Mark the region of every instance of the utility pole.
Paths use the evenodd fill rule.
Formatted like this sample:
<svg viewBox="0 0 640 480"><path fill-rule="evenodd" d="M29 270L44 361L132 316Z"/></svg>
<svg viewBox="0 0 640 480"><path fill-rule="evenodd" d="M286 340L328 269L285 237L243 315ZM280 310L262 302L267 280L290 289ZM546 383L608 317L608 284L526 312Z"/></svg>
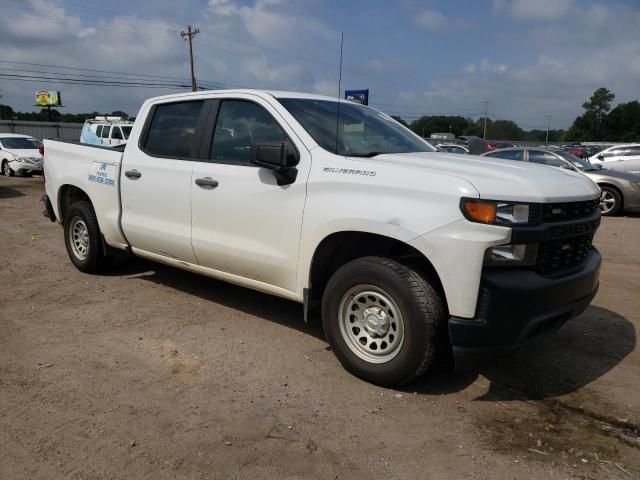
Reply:
<svg viewBox="0 0 640 480"><path fill-rule="evenodd" d="M546 142L544 143L548 144L549 138L550 123L551 121L552 115L546 115L545 117L547 120L546 140Z"/></svg>
<svg viewBox="0 0 640 480"><path fill-rule="evenodd" d="M483 139L487 140L486 139L487 123L488 109L488 105L490 101L486 96L485 99L482 103L484 103L485 107L484 112L484 120Z"/></svg>
<svg viewBox="0 0 640 480"><path fill-rule="evenodd" d="M181 31L180 36L186 41L188 41L189 45L190 64L191 72L192 87L192 91L197 91L197 87L194 70L193 53L192 44L192 40L200 31L196 28L192 30L192 26L188 25L186 33L185 31Z"/></svg>

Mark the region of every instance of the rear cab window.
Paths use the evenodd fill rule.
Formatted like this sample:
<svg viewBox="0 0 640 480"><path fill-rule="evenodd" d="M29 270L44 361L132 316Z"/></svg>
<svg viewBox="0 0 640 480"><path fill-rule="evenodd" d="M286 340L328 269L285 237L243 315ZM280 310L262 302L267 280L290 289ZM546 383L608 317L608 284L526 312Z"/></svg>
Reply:
<svg viewBox="0 0 640 480"><path fill-rule="evenodd" d="M141 144L142 150L149 155L166 158L182 158L189 159L198 157L199 144L196 132L202 113L203 115L204 100L177 102L155 105L150 113L150 120L147 126L144 140Z"/></svg>

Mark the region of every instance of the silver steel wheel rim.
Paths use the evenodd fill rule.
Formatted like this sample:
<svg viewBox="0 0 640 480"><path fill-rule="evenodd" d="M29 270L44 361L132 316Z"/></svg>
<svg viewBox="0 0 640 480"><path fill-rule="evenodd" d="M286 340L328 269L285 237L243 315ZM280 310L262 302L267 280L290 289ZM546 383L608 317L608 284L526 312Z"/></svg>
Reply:
<svg viewBox="0 0 640 480"><path fill-rule="evenodd" d="M72 220L71 226L69 230L69 237L74 255L80 260L84 260L87 258L89 249L89 236L88 229L84 221L78 217L74 217Z"/></svg>
<svg viewBox="0 0 640 480"><path fill-rule="evenodd" d="M404 339L404 323L400 309L390 295L379 288L371 285L359 285L350 289L342 298L338 311L340 332L344 341L353 354L365 361L378 364L389 362L396 357L402 347Z"/></svg>
<svg viewBox="0 0 640 480"><path fill-rule="evenodd" d="M5 176L10 176L10 171L11 173L10 167L8 163L9 162L5 162L3 166L3 172Z"/></svg>
<svg viewBox="0 0 640 480"><path fill-rule="evenodd" d="M615 207L616 201L615 197L611 191L603 190L601 194L600 204L600 208L602 213L607 213L611 211Z"/></svg>

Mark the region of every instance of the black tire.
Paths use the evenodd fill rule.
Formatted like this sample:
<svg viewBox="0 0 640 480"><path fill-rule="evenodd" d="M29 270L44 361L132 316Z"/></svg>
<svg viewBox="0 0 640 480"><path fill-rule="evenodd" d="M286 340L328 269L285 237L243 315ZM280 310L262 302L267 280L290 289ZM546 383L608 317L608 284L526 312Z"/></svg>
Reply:
<svg viewBox="0 0 640 480"><path fill-rule="evenodd" d="M324 292L322 304L322 319L324 332L335 354L345 369L360 378L380 386L393 387L406 384L424 373L435 364L446 333L446 309L442 298L426 280L414 270L393 260L380 257L364 257L351 261L343 266L331 277ZM385 293L399 309L404 327L403 341L394 357L383 363L373 363L362 358L355 352L359 347L350 346L346 338L350 333L342 334L340 327L340 321L345 325L347 320L341 320L341 311L351 312L349 308L344 311L344 302L354 302L352 292L360 286L371 286ZM360 314L366 315L366 310Z"/></svg>
<svg viewBox="0 0 640 480"><path fill-rule="evenodd" d="M99 273L107 264L107 258L104 252L100 230L94 210L91 204L86 201L79 201L71 205L64 214L64 231L65 245L69 256L73 264L81 271L87 273ZM74 247L73 238L78 238L78 235L72 235L72 230L76 225L80 226L80 222L85 226L87 235L86 246L82 246L83 252L86 248L86 254L82 256L78 250L79 247Z"/></svg>
<svg viewBox="0 0 640 480"><path fill-rule="evenodd" d="M620 192L616 188L604 185L600 186L602 192L600 208L603 216L612 216L617 215L620 211L622 207L622 198ZM614 202L612 208L609 203L605 208L602 201L605 197Z"/></svg>
<svg viewBox="0 0 640 480"><path fill-rule="evenodd" d="M15 173L14 172L10 167L7 160L4 160L2 163L2 174L8 177L10 177L14 176Z"/></svg>

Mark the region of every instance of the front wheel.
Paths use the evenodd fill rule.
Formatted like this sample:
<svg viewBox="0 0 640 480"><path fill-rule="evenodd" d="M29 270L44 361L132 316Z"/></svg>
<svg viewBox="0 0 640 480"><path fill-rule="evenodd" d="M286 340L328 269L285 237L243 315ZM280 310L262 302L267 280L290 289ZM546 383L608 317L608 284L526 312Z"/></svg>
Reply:
<svg viewBox="0 0 640 480"><path fill-rule="evenodd" d="M65 213L64 220L64 232L66 249L71 260L78 269L86 273L95 273L100 271L106 264L106 258L102 244L100 230L94 210L91 204L85 201L80 201L71 205Z"/></svg>
<svg viewBox="0 0 640 480"><path fill-rule="evenodd" d="M5 160L2 164L2 171L5 176L9 177L14 176L14 172L11 168L8 161Z"/></svg>
<svg viewBox="0 0 640 480"><path fill-rule="evenodd" d="M615 189L611 187L607 186L601 186L601 191L600 206L601 212L603 216L611 216L615 215L620 211L622 204L622 199L620 193Z"/></svg>
<svg viewBox="0 0 640 480"><path fill-rule="evenodd" d="M397 386L407 383L427 371L435 362L445 327L446 311L442 298L425 279L412 269L393 260L379 257L364 257L345 264L331 278L323 295L322 313L323 327L328 340L340 362L348 371L365 380L383 386Z"/></svg>

